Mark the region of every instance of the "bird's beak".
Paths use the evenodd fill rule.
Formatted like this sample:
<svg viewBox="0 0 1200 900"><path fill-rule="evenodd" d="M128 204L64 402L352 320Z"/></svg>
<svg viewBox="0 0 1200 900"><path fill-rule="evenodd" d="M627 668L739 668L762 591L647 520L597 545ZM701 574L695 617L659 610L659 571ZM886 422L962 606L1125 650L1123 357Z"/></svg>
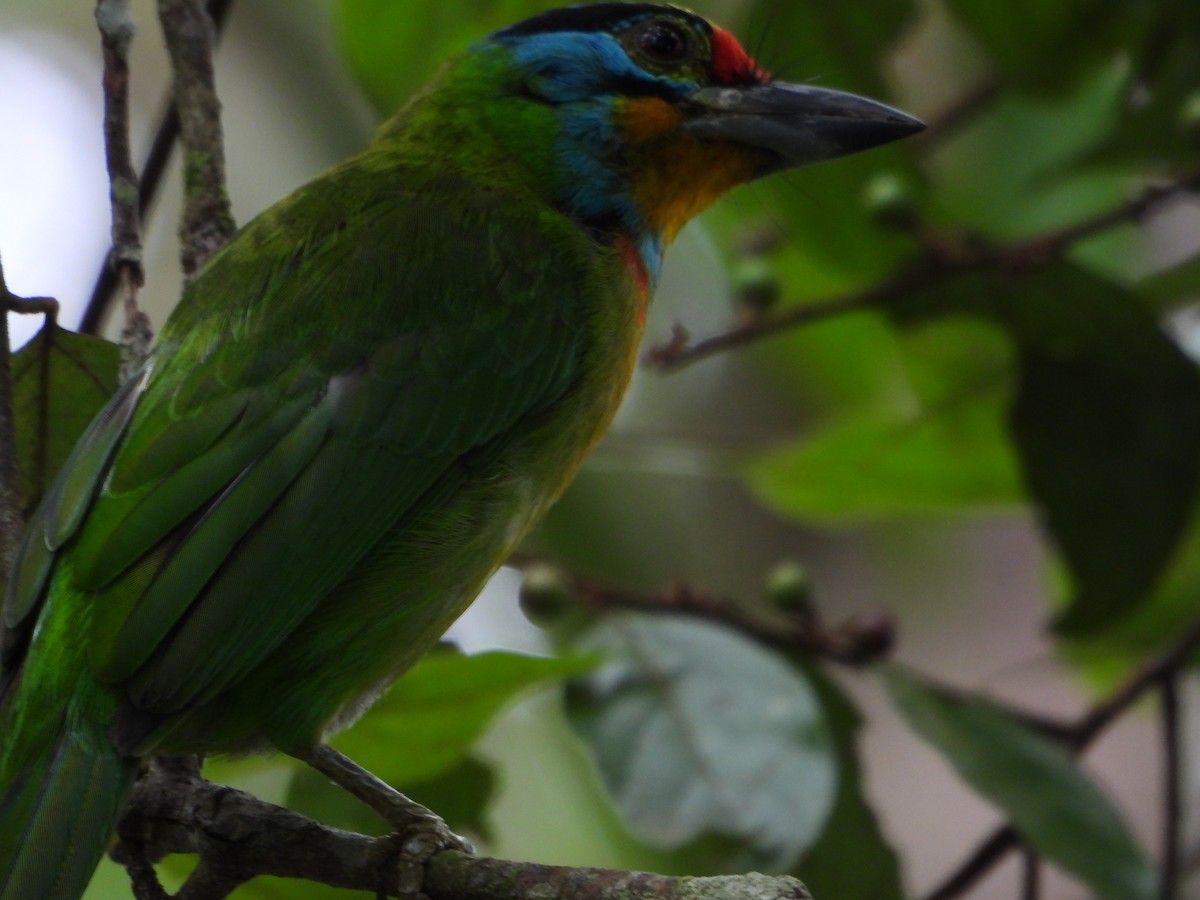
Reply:
<svg viewBox="0 0 1200 900"><path fill-rule="evenodd" d="M926 128L923 122L893 107L848 92L780 82L742 87L722 86L702 88L688 97L690 111L683 128L697 138L732 142L767 151L760 176L861 151L911 135Z"/></svg>

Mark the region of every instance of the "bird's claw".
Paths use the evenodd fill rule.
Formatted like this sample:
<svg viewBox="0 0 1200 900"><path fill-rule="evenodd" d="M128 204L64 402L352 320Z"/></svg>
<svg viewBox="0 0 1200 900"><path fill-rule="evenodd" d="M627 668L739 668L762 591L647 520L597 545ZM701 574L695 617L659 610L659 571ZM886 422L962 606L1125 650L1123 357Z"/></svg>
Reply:
<svg viewBox="0 0 1200 900"><path fill-rule="evenodd" d="M473 854L475 849L468 841L452 832L441 818L431 813L425 816L415 817L410 815L403 823L396 823L400 854L396 869L397 886L401 900L426 900L426 895L422 893L426 864L441 851L450 850Z"/></svg>

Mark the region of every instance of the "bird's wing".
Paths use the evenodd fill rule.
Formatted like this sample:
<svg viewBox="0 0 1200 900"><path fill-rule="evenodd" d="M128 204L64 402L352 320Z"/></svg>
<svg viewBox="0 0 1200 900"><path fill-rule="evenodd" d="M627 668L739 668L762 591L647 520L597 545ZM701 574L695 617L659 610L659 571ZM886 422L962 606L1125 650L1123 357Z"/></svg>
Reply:
<svg viewBox="0 0 1200 900"><path fill-rule="evenodd" d="M242 237L194 284L188 306L172 323L145 387L118 395L80 445L20 557L7 617L14 632L44 603L55 555L68 559L75 587L92 598L89 658L99 678L126 683L133 703L146 710L168 713L211 698L265 658L389 529L460 482L472 462L555 404L577 377L582 354L581 293L586 262L547 263L564 227L467 189L455 195L428 187L399 196L377 196L341 220L286 207Z"/></svg>

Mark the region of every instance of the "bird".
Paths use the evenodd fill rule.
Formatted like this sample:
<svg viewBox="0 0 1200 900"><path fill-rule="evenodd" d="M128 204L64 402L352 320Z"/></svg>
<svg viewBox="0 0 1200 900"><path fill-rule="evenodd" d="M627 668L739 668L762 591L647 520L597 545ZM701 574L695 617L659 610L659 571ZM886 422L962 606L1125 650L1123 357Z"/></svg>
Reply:
<svg viewBox="0 0 1200 900"><path fill-rule="evenodd" d="M382 126L368 146L255 218L209 261L184 292L143 369L127 381L87 428L28 525L8 580L0 625L0 900L66 900L84 892L144 763L154 755L280 752L305 760L362 797L362 780L328 752L324 739L352 722L435 642L558 497L610 423L631 377L664 251L687 221L739 184L904 138L924 127L917 119L884 103L832 89L780 81L757 63L730 32L682 9L652 3L599 3L548 10L476 41Z"/></svg>

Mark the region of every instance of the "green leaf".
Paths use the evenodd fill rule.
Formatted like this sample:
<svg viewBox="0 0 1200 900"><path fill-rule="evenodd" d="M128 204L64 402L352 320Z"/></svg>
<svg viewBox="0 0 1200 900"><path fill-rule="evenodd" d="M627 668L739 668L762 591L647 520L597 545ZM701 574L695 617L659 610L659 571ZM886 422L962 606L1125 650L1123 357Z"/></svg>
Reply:
<svg viewBox="0 0 1200 900"><path fill-rule="evenodd" d="M839 775L836 748L817 696L805 677L746 639L706 623L667 617L627 615L608 619L582 643L586 649L603 652L610 660L587 678L570 686L567 710L573 724L595 753L602 777L634 833L655 846L679 847L707 833L741 839L757 850L764 865L787 866L819 836L833 807Z"/></svg>
<svg viewBox="0 0 1200 900"><path fill-rule="evenodd" d="M1030 488L1075 579L1075 597L1056 625L1065 634L1099 628L1126 615L1149 596L1182 539L1193 513L1200 476L1200 374L1132 293L1075 269L1062 267L1045 272L1004 314L1022 344L1018 393L1012 413L1012 425Z"/></svg>
<svg viewBox="0 0 1200 900"><path fill-rule="evenodd" d="M1196 597L1200 595L1200 514L1197 513L1152 596L1125 617L1105 628L1071 636L1058 643L1059 655L1077 667L1087 678L1094 690L1106 692L1114 690L1148 659L1175 642L1197 619Z"/></svg>
<svg viewBox="0 0 1200 900"><path fill-rule="evenodd" d="M390 0L341 0L338 6L341 45L352 72L378 111L389 116L429 80L446 59L463 51L472 42L495 30L536 12L559 4L551 0L448 0L422 6L418 15L411 5Z"/></svg>
<svg viewBox="0 0 1200 900"><path fill-rule="evenodd" d="M1179 16L1165 10L1170 4L1163 4L1163 27L1141 48L1133 48L1134 53L1145 53L1145 58L1133 64L1127 94L1136 96L1137 102L1127 103L1122 117L1109 137L1092 157L1099 162L1148 163L1175 162L1191 168L1196 158L1197 150L1195 138L1183 119L1186 105L1200 84L1200 6L1189 0L1182 0L1174 12L1186 12L1191 18L1190 26L1181 24Z"/></svg>
<svg viewBox="0 0 1200 900"><path fill-rule="evenodd" d="M68 331L56 325L48 325L12 357L13 399L20 502L26 514L32 512L88 424L117 389L120 351L114 343Z"/></svg>
<svg viewBox="0 0 1200 900"><path fill-rule="evenodd" d="M1018 466L1006 432L1006 408L1012 365L1010 346L1000 329L964 317L930 324L907 332L897 341L902 369L897 380L910 390L884 409L873 408L808 436L795 445L759 458L748 469L749 484L769 506L796 518L830 522L870 520L890 516L941 513L972 507L1016 504L1022 495Z"/></svg>
<svg viewBox="0 0 1200 900"><path fill-rule="evenodd" d="M1068 226L1125 200L1130 188L1128 171L1080 170L1081 163L1105 141L1115 125L1127 82L1123 74L1107 66L1084 78L1067 93L1053 97L1029 96L1010 91L1001 93L995 103L934 151L938 175L931 190L930 215L950 231L974 230L995 239L1010 240L1036 236L1048 230Z"/></svg>
<svg viewBox="0 0 1200 900"><path fill-rule="evenodd" d="M835 317L807 328L794 329L762 343L748 352L769 367L770 374L787 396L798 395L805 411L821 421L878 412L882 404L891 409L900 398L907 400L904 386L906 374L895 331L884 317L876 314L862 313ZM797 276L787 272L788 284Z"/></svg>
<svg viewBox="0 0 1200 900"><path fill-rule="evenodd" d="M1149 900L1156 895L1156 876L1113 806L1064 749L1030 730L994 704L978 698L955 698L930 686L905 669L889 667L882 670L884 683L908 726L939 750L972 788L1001 808L1023 838L1038 852L1088 884L1101 897L1111 900Z"/></svg>
<svg viewBox="0 0 1200 900"><path fill-rule="evenodd" d="M1120 43L1136 41L1142 31L1136 16L1120 15L1124 8L1101 0L1063 0L1048 3L1043 0L1010 0L1002 4L988 0L948 0L948 7L984 48L1007 80L1022 87L1043 90L1059 90L1071 83L1080 70L1103 61Z"/></svg>
<svg viewBox="0 0 1200 900"><path fill-rule="evenodd" d="M1073 597L1056 627L1071 635L1109 626L1147 601L1179 546L1195 510L1200 474L1200 377L1195 366L1165 334L1151 312L1131 291L1065 262L1024 272L975 271L944 280L893 308L902 321L971 311L1002 326L1017 347L1018 385L1009 423L1027 486L1071 574Z"/></svg>
<svg viewBox="0 0 1200 900"><path fill-rule="evenodd" d="M806 669L808 676L828 717L837 750L841 775L833 811L819 840L811 846L795 871L815 897L843 900L905 900L898 857L880 832L879 824L862 791L863 781L856 746L857 735L862 723L861 717L833 680L814 669Z"/></svg>
<svg viewBox="0 0 1200 900"><path fill-rule="evenodd" d="M1135 284L1134 289L1153 309L1166 310L1189 298L1200 298L1200 252L1170 267L1143 278Z"/></svg>
<svg viewBox="0 0 1200 900"><path fill-rule="evenodd" d="M415 785L443 775L461 763L492 718L521 691L540 683L582 674L594 666L596 660L582 657L542 658L503 652L490 652L469 657L443 650L427 657L401 679L361 721L332 740L335 747L388 782L398 786Z"/></svg>
<svg viewBox="0 0 1200 900"><path fill-rule="evenodd" d="M767 504L787 515L809 521L840 522L870 520L891 516L944 513L969 507L1011 505L1021 500L1020 482L1014 457L1006 442L1002 404L993 397L952 408L900 418L890 414L867 417L833 426L791 448L762 457L748 468L748 483Z"/></svg>
<svg viewBox="0 0 1200 900"><path fill-rule="evenodd" d="M818 77L822 83L842 89L862 92L875 97L886 97L889 86L881 64L905 31L918 17L918 4L910 0L890 0L872 3L868 13L862 2L852 5L837 3L780 3L776 0L758 0L748 7L738 23L726 23L745 39L747 48L778 75L790 80L803 80Z"/></svg>

